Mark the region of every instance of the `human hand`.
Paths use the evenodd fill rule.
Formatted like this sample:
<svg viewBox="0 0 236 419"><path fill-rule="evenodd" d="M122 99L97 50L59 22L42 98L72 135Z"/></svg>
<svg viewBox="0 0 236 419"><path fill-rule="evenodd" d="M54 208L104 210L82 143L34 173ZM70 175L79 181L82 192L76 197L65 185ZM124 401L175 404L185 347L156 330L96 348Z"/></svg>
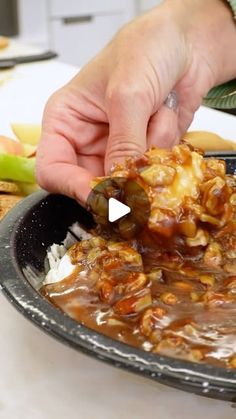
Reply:
<svg viewBox="0 0 236 419"><path fill-rule="evenodd" d="M230 11L222 0L165 0L162 4L143 16L138 18L123 28L105 48L102 52L83 68L75 78L52 96L47 105L44 113L42 137L37 154L37 178L40 185L49 191L63 193L84 203L90 190L89 183L94 176L101 176L108 172L114 162L121 161L127 157L141 154L151 145L169 147L176 143L189 126L196 110L211 87L233 77L236 72L236 57L235 52L236 32ZM170 109L163 103L171 90L175 90L178 96L179 104L176 110ZM225 27L219 42L219 27ZM224 61L224 71L221 70Z"/></svg>

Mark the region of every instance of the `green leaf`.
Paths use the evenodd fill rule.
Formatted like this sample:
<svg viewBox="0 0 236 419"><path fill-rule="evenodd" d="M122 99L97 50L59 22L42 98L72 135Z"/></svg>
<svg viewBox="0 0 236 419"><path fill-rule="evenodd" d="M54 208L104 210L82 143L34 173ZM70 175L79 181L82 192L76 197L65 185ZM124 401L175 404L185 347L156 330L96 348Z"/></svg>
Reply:
<svg viewBox="0 0 236 419"><path fill-rule="evenodd" d="M204 97L203 104L205 105L213 108L224 109L232 109L236 108L236 79L229 82L215 87L210 90L205 98Z"/></svg>
<svg viewBox="0 0 236 419"><path fill-rule="evenodd" d="M226 97L218 98L207 99L207 98L203 100L203 104L210 107L220 109L236 109L236 93L234 94L232 94Z"/></svg>
<svg viewBox="0 0 236 419"><path fill-rule="evenodd" d="M233 93L235 93L236 95L236 79L234 79L229 82L213 87L208 93L205 99L220 98L227 96Z"/></svg>

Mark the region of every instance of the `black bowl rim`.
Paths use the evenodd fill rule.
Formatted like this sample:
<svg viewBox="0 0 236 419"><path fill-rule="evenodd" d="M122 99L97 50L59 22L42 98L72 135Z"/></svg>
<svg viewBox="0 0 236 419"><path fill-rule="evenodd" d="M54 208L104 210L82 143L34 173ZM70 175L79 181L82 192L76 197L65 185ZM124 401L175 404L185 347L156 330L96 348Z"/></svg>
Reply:
<svg viewBox="0 0 236 419"><path fill-rule="evenodd" d="M14 207L0 223L0 252L3 261L0 265L0 287L7 298L23 315L44 331L66 344L91 356L116 366L151 378L168 385L207 396L227 400L236 400L236 373L229 369L177 359L165 356L149 353L122 343L92 330L75 321L55 307L38 293L24 276L17 263L17 257L13 245L14 239L26 214L33 213L36 207L40 206L50 195L44 191L39 191L26 198Z"/></svg>

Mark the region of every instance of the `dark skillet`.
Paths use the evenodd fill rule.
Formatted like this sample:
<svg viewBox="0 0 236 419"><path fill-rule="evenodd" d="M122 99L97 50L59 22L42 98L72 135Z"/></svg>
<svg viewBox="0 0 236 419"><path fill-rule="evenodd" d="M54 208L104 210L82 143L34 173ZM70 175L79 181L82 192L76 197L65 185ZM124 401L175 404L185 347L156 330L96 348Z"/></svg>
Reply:
<svg viewBox="0 0 236 419"><path fill-rule="evenodd" d="M61 195L49 195L44 192L38 192L25 199L10 212L0 224L0 253L1 257L0 272L0 285L4 294L19 311L43 330L68 345L80 351L118 367L131 371L155 380L164 384L190 392L214 398L232 401L236 401L236 372L222 368L217 368L209 365L199 364L145 352L109 338L81 325L52 305L38 293L37 288L44 274L44 263L47 247L54 243L59 243L64 239L69 226L76 221L88 226L92 223L90 215L74 201ZM234 173L236 169L236 158L232 155L221 155L227 162L228 173Z"/></svg>

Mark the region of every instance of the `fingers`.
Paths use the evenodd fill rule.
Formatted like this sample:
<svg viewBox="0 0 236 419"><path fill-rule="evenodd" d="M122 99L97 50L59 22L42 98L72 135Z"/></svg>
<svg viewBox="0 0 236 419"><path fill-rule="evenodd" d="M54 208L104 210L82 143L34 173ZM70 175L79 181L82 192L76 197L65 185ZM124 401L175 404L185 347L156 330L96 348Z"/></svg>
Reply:
<svg viewBox="0 0 236 419"><path fill-rule="evenodd" d="M178 133L178 137L181 138L185 132L186 132L190 125L194 117L194 114L197 109L191 109L188 103L184 102L179 108L179 116Z"/></svg>
<svg viewBox="0 0 236 419"><path fill-rule="evenodd" d="M38 148L37 154L36 175L39 185L43 188L51 192L64 194L75 199L81 203L84 204L90 191L90 182L93 176L91 172L77 165L77 156L73 147L66 139L58 135L50 135L45 133Z"/></svg>
<svg viewBox="0 0 236 419"><path fill-rule="evenodd" d="M153 145L164 148L170 148L175 145L178 141L178 123L179 117L178 98L177 94L173 89L168 95L164 103L160 108L151 118L149 122L147 137L148 137L148 145L149 147Z"/></svg>
<svg viewBox="0 0 236 419"><path fill-rule="evenodd" d="M39 184L45 189L51 192L63 194L75 199L83 205L85 205L88 196L91 189L89 186L93 176L85 169L78 166L56 162L48 166L46 165L37 171L37 179Z"/></svg>
<svg viewBox="0 0 236 419"><path fill-rule="evenodd" d="M178 129L179 115L178 110L175 111L166 107L164 104L151 118L149 122L147 136L147 141L148 147L157 146L163 148L170 148L174 146L178 141Z"/></svg>
<svg viewBox="0 0 236 419"><path fill-rule="evenodd" d="M108 110L108 116L110 123L110 129L105 158L105 173L109 173L110 170L114 163L122 163L126 158L143 154L146 150L147 146L146 138L148 121L150 116L151 110L144 95L145 91L140 90L136 93L130 92L128 87L124 91L123 88L112 93L107 106Z"/></svg>
<svg viewBox="0 0 236 419"><path fill-rule="evenodd" d="M173 90L168 96L163 105L150 117L152 113L152 108L141 90L135 94L132 92L124 91L122 96L122 89L115 92L108 103L110 127L110 132L105 159L105 173L109 173L112 166L115 163L123 162L127 157L140 155L144 153L148 147L153 145L165 148L170 148L178 142L179 138L179 131L178 127L179 119L177 95Z"/></svg>
<svg viewBox="0 0 236 419"><path fill-rule="evenodd" d="M36 175L39 185L43 188L54 193L61 193L73 198L84 204L90 191L90 185L91 179L95 176L100 176L104 175L103 157L105 152L105 147L104 140L107 134L108 128L103 119L98 118L99 110L88 99L87 101L76 92L68 85L53 95L50 99L45 109L42 128L42 137L37 151L36 168Z"/></svg>

